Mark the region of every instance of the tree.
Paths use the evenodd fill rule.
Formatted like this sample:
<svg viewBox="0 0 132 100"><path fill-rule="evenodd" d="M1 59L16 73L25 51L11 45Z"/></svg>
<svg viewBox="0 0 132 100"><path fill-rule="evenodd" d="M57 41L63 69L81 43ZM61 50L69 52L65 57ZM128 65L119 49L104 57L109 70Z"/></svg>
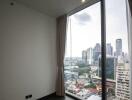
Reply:
<svg viewBox="0 0 132 100"><path fill-rule="evenodd" d="M90 75L90 71L92 70L88 69L79 69L79 75L84 75L82 74L87 73L89 75Z"/></svg>
<svg viewBox="0 0 132 100"><path fill-rule="evenodd" d="M78 62L77 65L78 66L80 67L78 68L88 67L88 65L87 64Z"/></svg>
<svg viewBox="0 0 132 100"><path fill-rule="evenodd" d="M85 86L85 88L96 88L96 85L93 83L88 84L90 85Z"/></svg>

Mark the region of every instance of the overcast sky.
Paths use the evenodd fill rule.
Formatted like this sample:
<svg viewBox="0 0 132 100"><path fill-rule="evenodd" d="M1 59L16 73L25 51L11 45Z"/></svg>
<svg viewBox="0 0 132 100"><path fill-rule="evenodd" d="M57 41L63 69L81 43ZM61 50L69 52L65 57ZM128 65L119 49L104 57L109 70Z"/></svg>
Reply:
<svg viewBox="0 0 132 100"><path fill-rule="evenodd" d="M94 47L96 43L101 43L101 22L100 7L100 3L97 3L93 5L73 15L69 17L69 21L67 35L66 55L66 56L70 56L71 53L73 57L81 57L82 55L82 51L87 49L90 47ZM106 0L106 23L107 39L107 43L111 43L114 48L114 52L115 50L115 43L116 39L121 38L123 43L123 50L124 52L128 52L128 43L127 39L128 39L126 16L126 9L125 0ZM71 36L70 34L71 32Z"/></svg>

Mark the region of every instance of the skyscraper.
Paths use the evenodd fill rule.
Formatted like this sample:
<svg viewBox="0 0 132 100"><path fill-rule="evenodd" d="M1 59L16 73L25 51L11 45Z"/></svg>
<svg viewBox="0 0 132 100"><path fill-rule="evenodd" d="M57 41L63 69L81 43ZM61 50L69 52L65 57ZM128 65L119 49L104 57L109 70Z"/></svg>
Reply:
<svg viewBox="0 0 132 100"><path fill-rule="evenodd" d="M101 54L101 45L98 43L97 42L93 50L93 55L94 63L97 64L98 63L98 59Z"/></svg>
<svg viewBox="0 0 132 100"><path fill-rule="evenodd" d="M87 51L87 62L89 65L93 64L93 48L88 48Z"/></svg>
<svg viewBox="0 0 132 100"><path fill-rule="evenodd" d="M116 39L116 55L117 57L122 55L122 39Z"/></svg>
<svg viewBox="0 0 132 100"><path fill-rule="evenodd" d="M87 52L88 51L84 50L82 52L82 61L85 63L87 63Z"/></svg>
<svg viewBox="0 0 132 100"><path fill-rule="evenodd" d="M129 77L130 73L129 64L124 62L124 60L123 59L119 57L118 62L116 73L116 94L117 100L130 100L130 92Z"/></svg>
<svg viewBox="0 0 132 100"><path fill-rule="evenodd" d="M113 48L110 43L107 43L106 48L106 53L107 55L111 55L112 57L113 53Z"/></svg>
<svg viewBox="0 0 132 100"><path fill-rule="evenodd" d="M101 45L98 43L96 43L95 48L94 48L96 52L101 52Z"/></svg>
<svg viewBox="0 0 132 100"><path fill-rule="evenodd" d="M117 59L113 56L106 56L106 78L108 79L115 80L116 78L116 73ZM101 57L99 57L99 77L101 77Z"/></svg>

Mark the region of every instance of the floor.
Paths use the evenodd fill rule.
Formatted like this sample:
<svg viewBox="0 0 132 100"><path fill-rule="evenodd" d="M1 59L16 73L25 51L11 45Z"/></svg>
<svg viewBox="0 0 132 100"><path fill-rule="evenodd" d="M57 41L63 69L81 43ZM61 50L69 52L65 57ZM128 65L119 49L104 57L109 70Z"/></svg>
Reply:
<svg viewBox="0 0 132 100"><path fill-rule="evenodd" d="M50 97L43 99L40 100L77 100L68 96L63 97L51 96Z"/></svg>

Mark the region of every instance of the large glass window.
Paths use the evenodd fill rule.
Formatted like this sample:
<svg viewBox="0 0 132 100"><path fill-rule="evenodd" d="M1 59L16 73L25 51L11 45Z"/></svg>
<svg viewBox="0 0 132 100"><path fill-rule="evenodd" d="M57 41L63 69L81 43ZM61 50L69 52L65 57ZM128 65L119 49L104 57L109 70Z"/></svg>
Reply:
<svg viewBox="0 0 132 100"><path fill-rule="evenodd" d="M106 93L107 91L107 99L110 100L130 100L130 87L129 83L130 73L130 67L128 49L128 35L127 26L126 9L126 0L106 0L106 76L107 80L106 81L107 85L106 89L107 87Z"/></svg>
<svg viewBox="0 0 132 100"><path fill-rule="evenodd" d="M101 17L100 2L97 3L92 5L93 6L88 7L83 10L76 13L68 17L67 39L66 46L66 51L64 63L65 65L64 71L65 75L65 88L66 93L74 96L83 100L101 100L102 88L101 79L102 75L101 56L101 22ZM107 100L130 100L130 62L129 57L130 55L128 51L128 30L127 25L126 0L105 0L106 6L105 8L106 12L106 63L105 67L106 79L106 94Z"/></svg>
<svg viewBox="0 0 132 100"><path fill-rule="evenodd" d="M76 96L78 98L85 100L101 100L101 79L99 76L99 63L101 56L101 20L100 2L99 2L87 8L68 17L68 23L67 38L66 53L64 62L65 64L64 72L65 74L65 85L66 93Z"/></svg>

